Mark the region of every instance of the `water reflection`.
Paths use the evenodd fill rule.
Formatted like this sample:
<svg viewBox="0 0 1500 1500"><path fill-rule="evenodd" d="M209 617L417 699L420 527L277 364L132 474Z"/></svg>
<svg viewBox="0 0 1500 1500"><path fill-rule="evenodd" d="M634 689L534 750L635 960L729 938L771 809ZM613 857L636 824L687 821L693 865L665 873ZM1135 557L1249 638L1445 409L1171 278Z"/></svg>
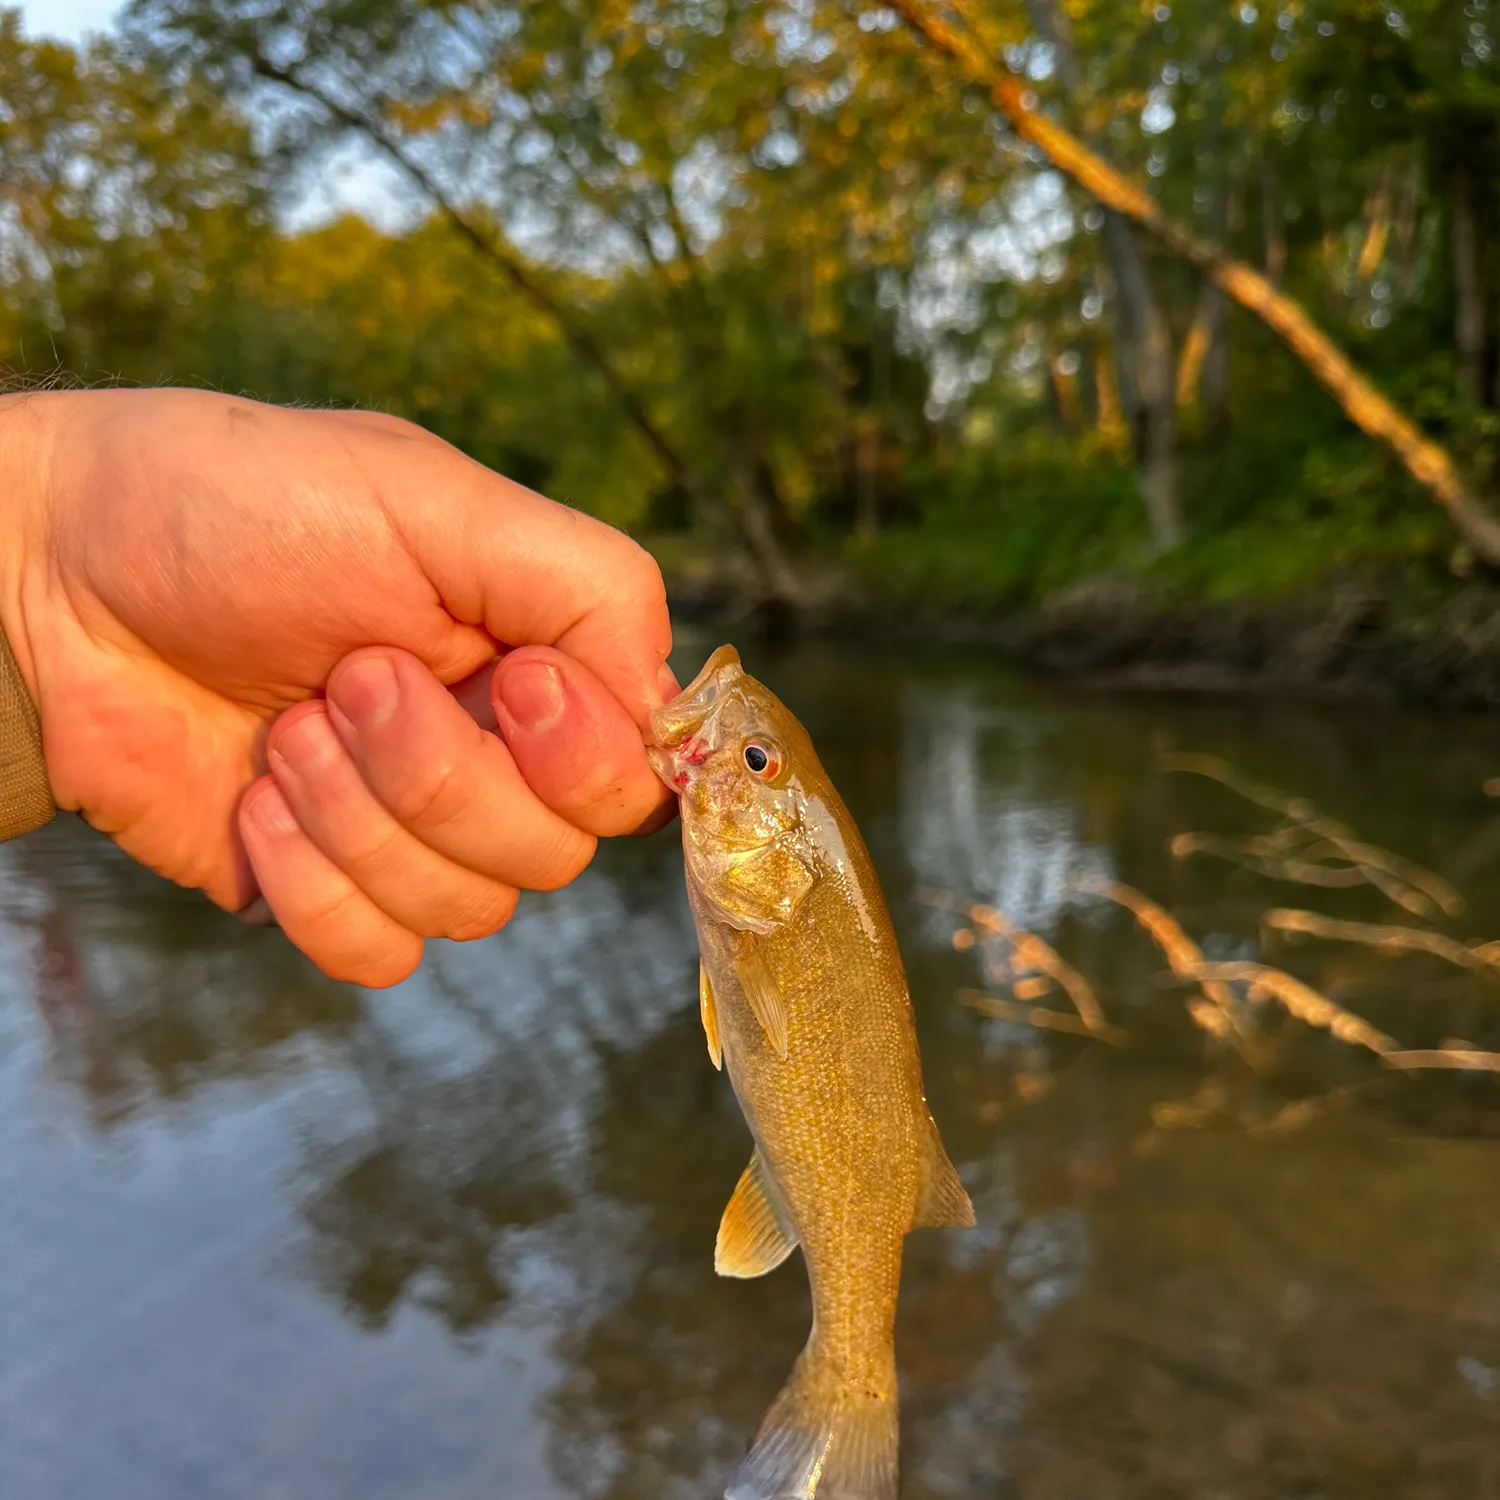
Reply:
<svg viewBox="0 0 1500 1500"><path fill-rule="evenodd" d="M806 1333L806 1283L796 1262L759 1283L721 1283L711 1273L712 1234L749 1140L703 1049L675 833L610 848L570 891L533 901L496 941L434 948L416 980L378 996L324 982L274 934L248 930L137 870L78 827L62 826L0 852L6 966L0 1019L0 1495L36 1500L196 1496L673 1500L715 1495ZM1236 705L1060 697L1014 681L975 658L876 659L822 647L753 660L806 718L882 869L909 959L933 1105L977 1206L979 1229L910 1240L899 1336L909 1497L1500 1497L1500 1090L1493 1079L1384 1079L1336 1043L1287 1025L1260 1077L1203 1046L1152 948L1119 911L1071 893L1082 874L1130 880L1170 906L1211 954L1258 954L1258 913L1289 894L1237 871L1171 863L1163 840L1184 827L1253 827L1221 790L1155 772L1163 748L1220 752L1449 875L1471 898L1459 935L1500 935L1500 836L1477 791L1492 769L1485 725ZM953 921L914 899L934 883L1004 907L1088 973L1134 1044L1122 1053L975 1017L950 999L975 971L948 943ZM1500 1043L1500 985L1425 961L1318 944L1274 956L1414 1046L1452 1035ZM1367 920L1382 915L1370 892L1338 892L1322 909Z"/></svg>

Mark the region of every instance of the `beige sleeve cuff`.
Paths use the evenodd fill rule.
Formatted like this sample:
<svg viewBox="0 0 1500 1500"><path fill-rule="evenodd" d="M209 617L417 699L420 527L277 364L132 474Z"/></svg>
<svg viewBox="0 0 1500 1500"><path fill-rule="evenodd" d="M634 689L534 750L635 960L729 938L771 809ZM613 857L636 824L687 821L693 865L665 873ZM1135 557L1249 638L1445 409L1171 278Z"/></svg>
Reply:
<svg viewBox="0 0 1500 1500"><path fill-rule="evenodd" d="M52 818L55 807L46 768L39 719L4 632L0 629L0 841L12 839L40 827Z"/></svg>

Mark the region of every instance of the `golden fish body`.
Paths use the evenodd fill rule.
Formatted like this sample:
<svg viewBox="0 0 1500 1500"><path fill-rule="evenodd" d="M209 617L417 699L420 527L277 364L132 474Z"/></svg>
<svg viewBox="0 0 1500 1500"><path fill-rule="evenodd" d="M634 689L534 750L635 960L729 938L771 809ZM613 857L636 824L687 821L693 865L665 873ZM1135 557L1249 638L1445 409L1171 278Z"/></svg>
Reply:
<svg viewBox="0 0 1500 1500"><path fill-rule="evenodd" d="M727 1069L756 1148L720 1224L714 1264L722 1275L748 1277L767 1273L800 1244L809 1275L815 1316L808 1343L727 1493L727 1500L891 1500L897 1493L897 1401L894 1332L903 1238L913 1227L973 1224L973 1209L942 1146L925 1100L910 999L891 922L866 849L801 725L767 688L743 672L733 647L716 651L694 682L652 718L652 763L680 797L687 887L701 948L700 1000L711 1058Z"/></svg>

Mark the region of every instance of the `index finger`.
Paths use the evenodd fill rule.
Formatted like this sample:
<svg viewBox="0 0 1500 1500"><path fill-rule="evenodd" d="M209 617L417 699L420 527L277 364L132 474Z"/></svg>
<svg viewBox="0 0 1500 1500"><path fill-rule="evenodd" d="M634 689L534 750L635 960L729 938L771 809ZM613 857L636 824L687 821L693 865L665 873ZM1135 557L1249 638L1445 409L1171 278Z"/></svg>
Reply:
<svg viewBox="0 0 1500 1500"><path fill-rule="evenodd" d="M661 571L648 553L620 531L503 478L445 445L386 442L378 429L360 433L360 441L382 443L377 479L384 494L441 494L441 503L418 506L395 516L401 532L454 618L481 627L505 646L552 645L587 666L639 726L672 689L662 670L671 647L671 628Z"/></svg>

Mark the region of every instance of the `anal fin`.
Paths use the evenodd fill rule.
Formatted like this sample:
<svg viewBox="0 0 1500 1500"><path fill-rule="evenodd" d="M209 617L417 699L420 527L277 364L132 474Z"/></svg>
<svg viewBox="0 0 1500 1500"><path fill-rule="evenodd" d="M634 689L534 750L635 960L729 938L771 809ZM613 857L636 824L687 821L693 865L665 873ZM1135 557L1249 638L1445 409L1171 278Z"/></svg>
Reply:
<svg viewBox="0 0 1500 1500"><path fill-rule="evenodd" d="M972 1227L976 1221L973 1206L956 1170L948 1157L934 1125L930 1133L923 1163L923 1179L911 1227Z"/></svg>
<svg viewBox="0 0 1500 1500"><path fill-rule="evenodd" d="M721 1276L748 1279L766 1274L784 1261L798 1243L798 1237L773 1204L760 1154L757 1149L742 1175L721 1219L715 1247L715 1271Z"/></svg>
<svg viewBox="0 0 1500 1500"><path fill-rule="evenodd" d="M705 1033L709 1055L716 1069L722 1070L722 1050L719 1036L717 1014L714 992L706 969L700 960L699 973L699 993L700 1015Z"/></svg>

